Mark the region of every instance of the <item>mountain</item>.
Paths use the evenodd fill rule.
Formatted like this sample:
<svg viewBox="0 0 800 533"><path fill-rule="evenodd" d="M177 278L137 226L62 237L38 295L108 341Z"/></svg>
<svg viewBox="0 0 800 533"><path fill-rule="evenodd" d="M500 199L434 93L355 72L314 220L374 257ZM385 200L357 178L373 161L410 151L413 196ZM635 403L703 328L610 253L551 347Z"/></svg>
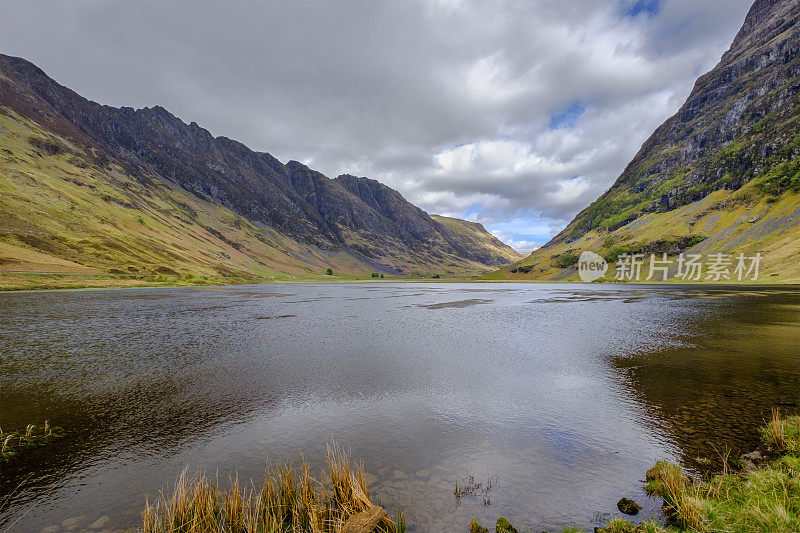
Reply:
<svg viewBox="0 0 800 533"><path fill-rule="evenodd" d="M439 215L430 215L433 220L446 227L452 231L463 242L469 245L472 249L481 251L495 257L502 257L510 262L514 262L520 258L519 254L511 248L500 241L484 228L482 224L455 218L447 217Z"/></svg>
<svg viewBox="0 0 800 533"><path fill-rule="evenodd" d="M684 105L650 136L610 189L577 215L562 232L524 260L489 276L497 278L574 279L576 254L589 249L612 259L620 253L686 253L762 254L763 279L778 281L800 281L800 83L798 76L800 69L800 0L756 0L729 49L713 69L698 79Z"/></svg>
<svg viewBox="0 0 800 533"><path fill-rule="evenodd" d="M235 140L214 136L194 122L187 124L160 106L139 109L107 107L88 100L53 80L25 59L0 55L0 193L0 285L21 287L57 281L65 273L86 278L82 283L105 283L102 278L113 278L119 283L151 282L160 276L196 282L277 279L320 276L329 268L340 274L384 273L422 275L435 273L465 275L487 272L521 257L483 230L483 235L466 238L405 200L400 193L374 180L346 175L331 179L294 160L284 164L267 153L255 152Z"/></svg>

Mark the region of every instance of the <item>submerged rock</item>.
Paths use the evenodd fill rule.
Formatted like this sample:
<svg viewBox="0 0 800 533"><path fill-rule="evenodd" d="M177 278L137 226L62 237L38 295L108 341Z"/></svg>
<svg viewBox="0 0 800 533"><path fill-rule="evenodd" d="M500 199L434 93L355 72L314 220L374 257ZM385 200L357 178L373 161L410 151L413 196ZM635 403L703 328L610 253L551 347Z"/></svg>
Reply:
<svg viewBox="0 0 800 533"><path fill-rule="evenodd" d="M102 529L106 527L111 521L111 516L105 515L99 518L88 527L91 529Z"/></svg>
<svg viewBox="0 0 800 533"><path fill-rule="evenodd" d="M762 462L764 458L760 452L757 450L752 452L740 455L740 458L742 465L743 470L748 471L756 470L758 468L758 464Z"/></svg>
<svg viewBox="0 0 800 533"><path fill-rule="evenodd" d="M489 532L488 528L481 526L477 520L475 519L474 519L470 522L469 527L469 533L489 533Z"/></svg>
<svg viewBox="0 0 800 533"><path fill-rule="evenodd" d="M630 499L622 497L617 504L617 508L623 513L629 515L636 515L643 508L634 501Z"/></svg>

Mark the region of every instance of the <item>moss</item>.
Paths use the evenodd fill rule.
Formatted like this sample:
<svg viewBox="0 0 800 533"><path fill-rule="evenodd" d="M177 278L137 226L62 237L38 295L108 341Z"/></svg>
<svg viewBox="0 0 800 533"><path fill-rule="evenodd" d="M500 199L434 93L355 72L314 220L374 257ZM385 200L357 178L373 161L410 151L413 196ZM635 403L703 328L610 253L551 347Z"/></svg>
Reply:
<svg viewBox="0 0 800 533"><path fill-rule="evenodd" d="M495 530L496 533L517 533L517 529L504 517L501 517L497 519Z"/></svg>

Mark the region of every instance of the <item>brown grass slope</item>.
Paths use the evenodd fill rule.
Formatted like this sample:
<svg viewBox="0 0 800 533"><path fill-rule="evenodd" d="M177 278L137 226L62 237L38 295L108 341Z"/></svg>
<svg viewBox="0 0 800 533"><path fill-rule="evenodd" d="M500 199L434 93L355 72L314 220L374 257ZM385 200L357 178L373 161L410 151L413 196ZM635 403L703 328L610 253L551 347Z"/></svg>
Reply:
<svg viewBox="0 0 800 533"><path fill-rule="evenodd" d="M523 258L523 255L517 252L512 248L495 237L484 228L482 224L471 222L465 220L437 215L430 215L432 219L448 228L462 240L471 244L473 248L487 251L495 256L498 261L516 262Z"/></svg>

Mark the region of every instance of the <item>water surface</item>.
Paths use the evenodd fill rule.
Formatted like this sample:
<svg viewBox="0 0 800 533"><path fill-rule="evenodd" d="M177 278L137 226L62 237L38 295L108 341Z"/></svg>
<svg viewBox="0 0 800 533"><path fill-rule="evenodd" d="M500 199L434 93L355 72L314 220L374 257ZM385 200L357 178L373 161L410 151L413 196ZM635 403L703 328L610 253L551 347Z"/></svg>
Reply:
<svg viewBox="0 0 800 533"><path fill-rule="evenodd" d="M239 286L232 287L0 293L0 379L3 429L11 429L46 420L67 430L67 437L2 469L0 490L11 498L0 519L12 531L78 531L89 528L137 526L143 501L169 489L185 467L258 480L266 463L296 460L301 452L313 465L321 465L329 441L350 449L372 475L372 494L391 511L404 509L412 531L462 531L473 517L489 523L504 514L519 528L554 529L570 525L593 527L598 513L615 513L620 496L632 497L646 507L643 516L657 511L658 503L641 492L643 473L658 458L671 458L694 470L719 459L716 450L750 451L757 443L756 428L777 404L791 412L800 400L800 294L795 288L710 288L591 285L373 283ZM468 476L496 479L488 495L454 501L453 486Z"/></svg>

